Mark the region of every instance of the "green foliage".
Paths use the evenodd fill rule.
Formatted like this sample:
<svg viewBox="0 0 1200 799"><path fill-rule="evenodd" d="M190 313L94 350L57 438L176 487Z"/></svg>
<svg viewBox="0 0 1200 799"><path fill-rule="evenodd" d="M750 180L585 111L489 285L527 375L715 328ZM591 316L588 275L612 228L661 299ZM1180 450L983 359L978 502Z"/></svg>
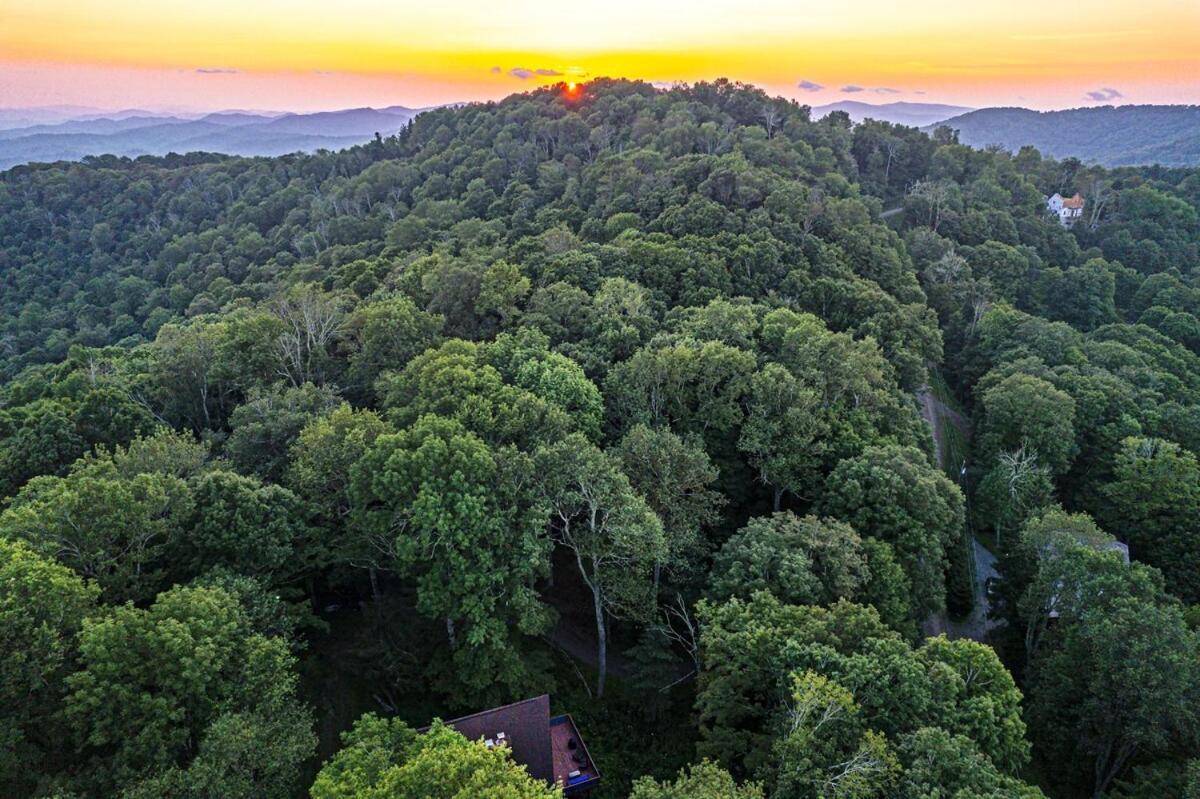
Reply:
<svg viewBox="0 0 1200 799"><path fill-rule="evenodd" d="M235 409L229 419L230 433L224 448L225 453L241 473L255 475L265 480L279 481L287 465L288 450L306 424L314 418L328 411L339 403L336 392L328 388L319 388L309 382L297 388L278 386L266 391L252 391L246 402Z"/></svg>
<svg viewBox="0 0 1200 799"><path fill-rule="evenodd" d="M62 709L63 679L70 669L76 650L76 637L85 615L92 611L98 592L94 584L88 583L62 565L38 555L23 542L0 539L0 708L0 794L16 796L30 790L42 772L41 760L54 754L54 739L62 733L55 715Z"/></svg>
<svg viewBox="0 0 1200 799"><path fill-rule="evenodd" d="M843 460L827 479L825 492L819 505L822 512L850 523L860 534L877 538L892 545L911 582L913 609L921 615L944 608L945 599L944 571L948 548L961 536L965 521L963 498L957 486L931 465L923 454L913 447L869 447L859 457Z"/></svg>
<svg viewBox="0 0 1200 799"><path fill-rule="evenodd" d="M736 596L748 600L756 591L767 591L786 604L832 604L839 599L858 600L870 578L869 566L862 553L862 541L849 525L832 519L821 519L811 516L800 518L788 512L754 519L730 538L715 557L709 591L714 600L721 601Z"/></svg>
<svg viewBox="0 0 1200 799"><path fill-rule="evenodd" d="M1047 527L1030 529L1030 543L1040 552L1037 570L1021 601L1029 655L1030 721L1036 747L1057 784L1102 792L1122 773L1132 758L1158 757L1189 751L1199 736L1195 667L1198 638L1185 622L1179 606L1165 597L1158 573L1136 564L1126 565L1083 520L1068 520L1077 530L1051 531L1050 539L1034 537Z"/></svg>
<svg viewBox="0 0 1200 799"><path fill-rule="evenodd" d="M665 561L672 569L683 570L692 565L705 553L703 532L719 519L718 509L724 502L722 495L710 488L717 477L717 470L711 463L702 446L696 440L686 441L668 430L637 425L620 442L617 449L622 469L634 490L639 493L661 521L667 548Z"/></svg>
<svg viewBox="0 0 1200 799"><path fill-rule="evenodd" d="M1131 550L1141 560L1156 566L1164 572L1169 589L1190 603L1200 600L1200 576L1193 567L1200 561L1200 466L1195 455L1172 442L1155 439L1128 438L1123 441L1114 461L1112 481L1101 489L1106 501L1102 517L1108 527L1129 544Z"/></svg>
<svg viewBox="0 0 1200 799"><path fill-rule="evenodd" d="M597 695L603 695L607 666L608 619L612 616L646 622L653 617L657 603L652 576L655 564L662 564L670 553L661 520L632 488L616 454L601 451L577 433L537 452L536 471L543 476L542 491L558 543L572 555L580 577L590 590L597 632L598 652Z"/></svg>
<svg viewBox="0 0 1200 799"><path fill-rule="evenodd" d="M714 763L705 761L680 771L675 781L657 782L650 778L641 778L635 782L629 799L762 799L763 793L758 785L751 783L739 785L729 773Z"/></svg>
<svg viewBox="0 0 1200 799"><path fill-rule="evenodd" d="M543 633L550 617L531 584L549 570L548 540L543 536L547 512L531 493L532 461L510 447L493 452L487 444L456 421L428 414L400 433L380 435L352 469L352 524L364 559L383 553L382 564L415 581L418 609L431 618L445 620L454 663L456 685L484 698L499 692L519 692L535 685L536 679L520 656L520 637Z"/></svg>
<svg viewBox="0 0 1200 799"><path fill-rule="evenodd" d="M0 516L0 537L24 540L49 557L56 557L83 576L96 581L106 601L148 600L164 586L170 548L180 540L195 506L187 484L172 475L143 473L124 478L111 463L96 462L66 477L38 477L28 483Z"/></svg>
<svg viewBox="0 0 1200 799"><path fill-rule="evenodd" d="M529 776L522 765L514 764L506 747L486 747L482 741L470 741L437 720L426 733L418 735L401 722L367 715L357 721L353 729L344 735L344 748L323 767L312 787L312 799L465 799L472 796L486 796L501 799L551 799L562 795L559 789L551 788Z"/></svg>
<svg viewBox="0 0 1200 799"><path fill-rule="evenodd" d="M128 605L114 609L110 614L85 621L79 640L80 670L69 676L66 712L86 755L105 757L80 774L81 783L103 790L126 785L135 797L156 789L139 787L143 780L174 782L181 780L189 791L197 787L193 780L212 780L199 796L221 795L227 787L233 795L288 796L299 775L299 765L315 748L308 711L297 704L295 662L283 641L256 634L236 599L221 589L177 587L162 594L145 611ZM267 742L279 759L258 760ZM251 762L257 765L248 776L244 767ZM186 776L171 771L183 768Z"/></svg>
<svg viewBox="0 0 1200 799"><path fill-rule="evenodd" d="M1026 760L1015 685L987 649L936 640L914 649L918 620L968 604L963 496L933 465L930 437L911 394L944 373L977 435L950 459L978 530L994 533L1002 559L995 639L1028 691L1038 774L1072 791L1139 775L1134 766L1181 772L1189 739L1188 634L1170 595L1196 600L1196 461L1200 453L1200 182L1194 169L1103 169L1024 150L971 150L950 133L811 116L805 107L726 80L660 90L639 81L594 80L569 99L552 86L494 103L428 110L396 136L340 151L259 160L197 154L23 166L0 177L0 541L32 550L19 569L62 589L63 617L45 629L44 657L12 646L44 679L37 713L0 733L3 747L34 764L15 791L84 796L273 796L293 793L310 738L301 703L240 695L252 651L305 652L307 686L329 735L374 696L414 722L455 705L480 706L548 688L546 642L568 650L558 685L580 686L573 660L606 676L609 651L637 644L640 681L617 656L610 696L576 697L574 710L605 724L609 795L624 790L645 762L660 779L692 759L688 724L664 736L663 704L689 692L688 665L697 664L701 752L774 795L1036 796L1010 777ZM431 752L395 783L419 795L435 773L474 796L488 793L469 776L512 770L444 741L460 768ZM111 644L129 699L106 677L68 704L78 740L62 733L56 685L99 680ZM748 793L710 765L642 791ZM847 710L832 729L789 717L788 701L815 693ZM1068 230L1044 212L1046 194L1083 195L1085 218ZM416 739L399 734L373 774L417 762ZM76 660L79 586L103 599ZM1091 514L1131 547L1132 567L1111 555L1112 540L1079 512ZM1116 597L1165 630L1157 643L1131 629L1135 613ZM29 619L55 603L30 583ZM1103 680L1110 673L1146 689L1138 698ZM271 682L290 691L290 662Z"/></svg>
<svg viewBox="0 0 1200 799"><path fill-rule="evenodd" d="M216 565L240 569L245 573L268 576L278 574L289 564L304 535L298 498L286 489L231 472L215 470L195 478L191 485L194 510L187 527L187 533L176 542L174 562L186 574L198 574Z"/></svg>
<svg viewBox="0 0 1200 799"><path fill-rule="evenodd" d="M703 666L697 699L702 738L698 752L769 782L773 794L792 796L873 795L890 790L900 772L889 743L930 727L943 735L961 736L968 755L996 775L1015 772L1029 759L1018 689L991 648L971 642L933 638L915 651L882 625L873 609L840 602L830 608L782 605L767 593L757 593L748 603L735 598L721 605L700 604Z"/></svg>

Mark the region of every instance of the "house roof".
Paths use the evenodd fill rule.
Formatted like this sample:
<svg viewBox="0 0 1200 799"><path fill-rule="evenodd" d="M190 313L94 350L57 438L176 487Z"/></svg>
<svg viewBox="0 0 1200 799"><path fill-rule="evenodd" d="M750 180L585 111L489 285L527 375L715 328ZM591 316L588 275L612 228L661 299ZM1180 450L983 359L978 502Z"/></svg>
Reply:
<svg viewBox="0 0 1200 799"><path fill-rule="evenodd" d="M1084 198L1077 192L1073 197L1064 199L1063 204L1064 207L1074 209L1079 208L1083 208L1084 204Z"/></svg>
<svg viewBox="0 0 1200 799"><path fill-rule="evenodd" d="M550 705L549 694L536 697L449 721L445 723L470 740L495 740L502 733L514 761L525 765L530 775L553 785L555 779L550 730Z"/></svg>

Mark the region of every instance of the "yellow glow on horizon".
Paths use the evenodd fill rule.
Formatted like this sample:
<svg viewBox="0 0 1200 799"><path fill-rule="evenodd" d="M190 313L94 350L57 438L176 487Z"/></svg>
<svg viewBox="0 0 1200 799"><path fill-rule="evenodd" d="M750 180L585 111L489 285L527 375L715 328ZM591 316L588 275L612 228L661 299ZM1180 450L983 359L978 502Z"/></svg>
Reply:
<svg viewBox="0 0 1200 799"><path fill-rule="evenodd" d="M1020 91L1023 87L1066 83L1094 88L1125 83L1177 85L1200 99L1200 3L1192 0L1092 0L1085 7L1034 0L925 0L916 5L884 0L758 0L753 5L714 0L581 0L568 4L524 0L429 3L347 0L334 4L309 0L109 0L57 0L52 3L0 0L0 64L50 63L195 72L210 75L287 73L374 77L463 87L462 99L497 96L560 79L577 81L604 74L667 81L730 77L763 85L792 96L807 97L795 84L803 79L820 85L825 100L857 85L876 100L915 99L924 92Z"/></svg>

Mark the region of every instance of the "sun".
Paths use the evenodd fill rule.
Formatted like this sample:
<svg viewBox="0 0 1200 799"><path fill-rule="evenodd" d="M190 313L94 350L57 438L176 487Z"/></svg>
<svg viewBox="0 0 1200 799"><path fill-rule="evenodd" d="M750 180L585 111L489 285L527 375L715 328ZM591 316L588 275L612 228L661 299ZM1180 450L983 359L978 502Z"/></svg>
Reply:
<svg viewBox="0 0 1200 799"><path fill-rule="evenodd" d="M568 81L567 84L567 90L572 93L576 91L577 87L577 83L574 81Z"/></svg>

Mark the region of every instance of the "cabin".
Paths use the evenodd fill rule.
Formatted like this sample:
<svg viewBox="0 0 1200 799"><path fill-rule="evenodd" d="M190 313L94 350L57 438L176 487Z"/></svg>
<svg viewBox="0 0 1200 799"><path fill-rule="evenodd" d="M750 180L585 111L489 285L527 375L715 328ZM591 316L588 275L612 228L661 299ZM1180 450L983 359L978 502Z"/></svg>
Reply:
<svg viewBox="0 0 1200 799"><path fill-rule="evenodd" d="M1082 215L1085 202L1081 195L1077 192L1071 198L1065 198L1056 193L1047 198L1047 209L1056 216L1063 227L1071 227Z"/></svg>
<svg viewBox="0 0 1200 799"><path fill-rule="evenodd" d="M564 795L570 797L585 797L599 783L600 775L570 714L551 715L549 694L539 696L449 721L445 724L471 740L481 741L489 747L503 746L508 748L514 762L525 766L531 776L562 788Z"/></svg>

